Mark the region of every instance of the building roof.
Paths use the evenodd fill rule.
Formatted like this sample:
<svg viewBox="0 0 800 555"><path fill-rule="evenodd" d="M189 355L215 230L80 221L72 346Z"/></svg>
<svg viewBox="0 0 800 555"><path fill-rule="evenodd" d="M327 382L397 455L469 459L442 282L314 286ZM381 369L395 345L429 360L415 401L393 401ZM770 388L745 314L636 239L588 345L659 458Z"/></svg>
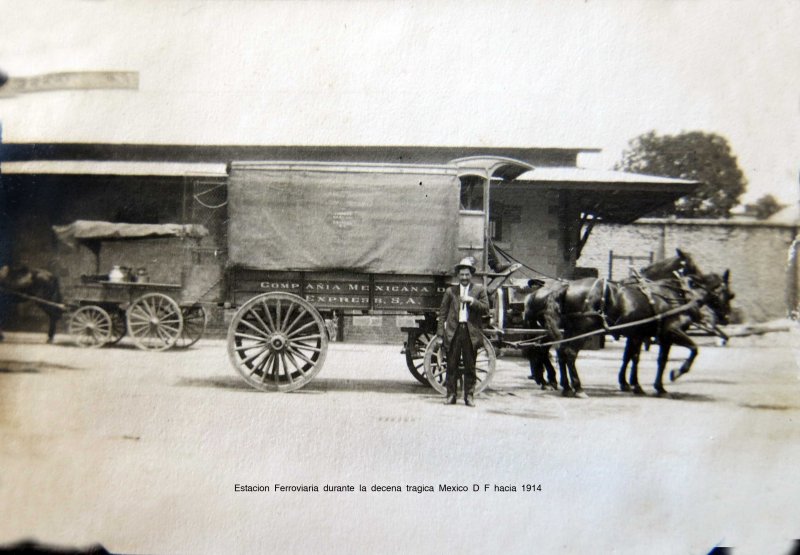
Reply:
<svg viewBox="0 0 800 555"><path fill-rule="evenodd" d="M478 156L505 157L523 161L535 167L575 167L580 153L597 153L599 149L585 148L440 146L372 145L289 145L137 144L105 143L0 143L0 162L43 160L141 161L162 162L227 163L234 160L284 160L334 162L445 164L458 159Z"/></svg>
<svg viewBox="0 0 800 555"><path fill-rule="evenodd" d="M31 160L27 161L5 162L0 163L0 172L7 174L52 175L102 175L135 176L216 176L224 177L226 173L226 165L219 163L167 162L131 161L98 161L76 160Z"/></svg>
<svg viewBox="0 0 800 555"><path fill-rule="evenodd" d="M671 203L698 187L699 182L614 171L581 169L577 167L577 156L584 152L596 152L596 149L507 147L491 148L462 146L452 147L372 146L236 145L179 145L80 143L0 143L0 173L20 176L53 175L173 176L200 176L225 177L228 163L249 160L271 161L292 160L299 163L452 165L467 169L478 165L496 178L506 181L502 186L533 186L575 192L572 198L582 212L603 221L614 223L628 223Z"/></svg>

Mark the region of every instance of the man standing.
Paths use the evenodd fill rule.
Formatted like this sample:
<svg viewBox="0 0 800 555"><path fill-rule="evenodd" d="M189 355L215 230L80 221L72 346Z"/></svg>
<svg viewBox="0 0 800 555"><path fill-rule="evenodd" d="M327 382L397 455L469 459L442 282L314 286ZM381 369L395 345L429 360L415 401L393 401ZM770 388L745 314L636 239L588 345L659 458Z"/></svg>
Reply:
<svg viewBox="0 0 800 555"><path fill-rule="evenodd" d="M446 289L440 308L436 335L443 341L442 348L446 354L447 363L446 378L447 395L445 404L456 404L456 383L459 365L463 360L464 374L464 399L467 406L474 407L474 393L476 377L475 368L476 357L483 340L483 317L489 310L488 294L481 285L473 284L472 279L476 271L474 258L468 257L463 259L456 265L455 270L459 283Z"/></svg>

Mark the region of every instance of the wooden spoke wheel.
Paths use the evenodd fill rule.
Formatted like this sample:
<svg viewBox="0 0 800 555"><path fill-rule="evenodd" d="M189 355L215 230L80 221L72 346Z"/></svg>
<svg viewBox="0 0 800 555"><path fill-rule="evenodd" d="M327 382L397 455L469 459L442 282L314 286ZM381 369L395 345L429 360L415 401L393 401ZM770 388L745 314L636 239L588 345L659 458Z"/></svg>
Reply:
<svg viewBox="0 0 800 555"><path fill-rule="evenodd" d="M94 348L102 346L110 341L112 336L112 319L106 310L99 306L93 305L87 305L79 308L70 314L68 325L68 332L77 345L81 347L90 347Z"/></svg>
<svg viewBox="0 0 800 555"><path fill-rule="evenodd" d="M303 387L320 371L324 363L328 344L327 332L324 321L313 305L298 296L286 293L267 293L255 297L246 302L235 314L229 328L227 340L229 358L236 369L248 384L257 389L272 391L291 391Z"/></svg>
<svg viewBox="0 0 800 555"><path fill-rule="evenodd" d="M427 379L431 386L441 394L446 394L446 387L445 383L447 366L445 354L438 339L434 337L429 343L424 353L424 366ZM476 376L475 393L478 394L488 387L495 372L496 366L496 357L494 349L490 341L484 336L483 344L478 351L476 361Z"/></svg>
<svg viewBox="0 0 800 555"><path fill-rule="evenodd" d="M125 312L121 310L113 310L109 312L112 324L111 331L111 336L109 342L105 345L113 345L119 342L127 333L127 325Z"/></svg>
<svg viewBox="0 0 800 555"><path fill-rule="evenodd" d="M126 312L128 332L137 347L144 350L160 351L168 349L176 343L183 330L183 320L180 307L173 299L166 295L159 293L148 293L137 298L129 307Z"/></svg>
<svg viewBox="0 0 800 555"><path fill-rule="evenodd" d="M422 384L426 386L430 385L425 375L424 362L425 349L430 341L434 336L434 334L420 330L413 330L408 332L408 336L405 349L405 354L407 366L411 374Z"/></svg>
<svg viewBox="0 0 800 555"><path fill-rule="evenodd" d="M175 344L176 348L187 348L195 343L202 337L205 332L207 324L207 313L200 304L181 308L183 320L183 329L181 334Z"/></svg>

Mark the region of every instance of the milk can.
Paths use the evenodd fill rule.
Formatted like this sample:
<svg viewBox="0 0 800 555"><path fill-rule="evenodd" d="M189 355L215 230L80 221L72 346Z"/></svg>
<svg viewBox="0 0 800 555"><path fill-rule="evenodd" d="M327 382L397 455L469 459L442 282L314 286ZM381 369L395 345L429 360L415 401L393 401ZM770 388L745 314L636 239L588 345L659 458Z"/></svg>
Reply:
<svg viewBox="0 0 800 555"><path fill-rule="evenodd" d="M126 274L119 265L114 265L111 270L108 277L110 282L121 282L125 281Z"/></svg>

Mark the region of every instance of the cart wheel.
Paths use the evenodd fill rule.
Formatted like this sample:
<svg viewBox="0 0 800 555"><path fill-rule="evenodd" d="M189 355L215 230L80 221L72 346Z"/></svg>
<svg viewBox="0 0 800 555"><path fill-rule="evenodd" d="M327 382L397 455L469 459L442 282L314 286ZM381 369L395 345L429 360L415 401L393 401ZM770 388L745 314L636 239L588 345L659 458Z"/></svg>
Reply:
<svg viewBox="0 0 800 555"><path fill-rule="evenodd" d="M121 310L114 310L109 313L111 318L111 334L109 342L105 345L113 345L119 342L127 333L127 326L125 312Z"/></svg>
<svg viewBox="0 0 800 555"><path fill-rule="evenodd" d="M427 379L431 386L441 394L446 394L446 356L441 347L441 342L435 337L429 342L424 355L424 366ZM496 357L494 349L490 341L484 336L483 344L478 350L476 361L476 380L475 393L478 394L488 387L494 374L496 366Z"/></svg>
<svg viewBox="0 0 800 555"><path fill-rule="evenodd" d="M127 327L130 335L137 347L144 350L162 351L172 347L180 337L183 327L183 321L180 308L174 300L166 295L159 293L148 293L136 299L127 310Z"/></svg>
<svg viewBox="0 0 800 555"><path fill-rule="evenodd" d="M250 299L235 314L229 328L227 340L229 358L236 369L248 384L257 389L272 391L291 391L303 387L320 371L324 363L328 344L327 333L323 319L313 305L298 296L285 293L266 293Z"/></svg>
<svg viewBox="0 0 800 555"><path fill-rule="evenodd" d="M176 348L187 348L197 342L205 332L207 324L207 314L204 308L200 305L192 305L194 306L182 307L181 310L183 321L183 329L181 334L175 344Z"/></svg>
<svg viewBox="0 0 800 555"><path fill-rule="evenodd" d="M422 384L426 386L431 386L425 376L424 361L425 350L433 335L431 333L419 330L408 331L408 336L405 349L405 354L407 366L411 374Z"/></svg>
<svg viewBox="0 0 800 555"><path fill-rule="evenodd" d="M112 326L112 320L108 313L101 306L92 305L88 305L79 308L70 315L68 325L68 331L77 345L81 347L100 347L111 340Z"/></svg>

